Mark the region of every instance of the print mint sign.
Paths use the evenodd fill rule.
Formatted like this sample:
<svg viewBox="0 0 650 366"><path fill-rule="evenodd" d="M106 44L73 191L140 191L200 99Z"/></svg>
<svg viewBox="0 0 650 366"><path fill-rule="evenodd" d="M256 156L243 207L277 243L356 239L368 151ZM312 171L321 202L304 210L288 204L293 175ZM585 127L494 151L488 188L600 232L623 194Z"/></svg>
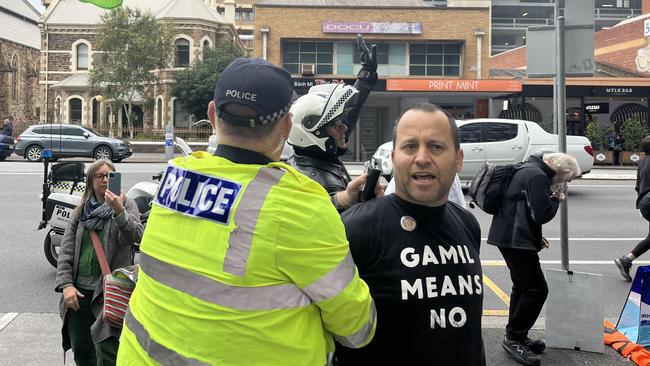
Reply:
<svg viewBox="0 0 650 366"><path fill-rule="evenodd" d="M422 34L422 27L421 23L393 23L371 22L346 22L324 21L322 24L322 29L324 33L345 33L380 34Z"/></svg>

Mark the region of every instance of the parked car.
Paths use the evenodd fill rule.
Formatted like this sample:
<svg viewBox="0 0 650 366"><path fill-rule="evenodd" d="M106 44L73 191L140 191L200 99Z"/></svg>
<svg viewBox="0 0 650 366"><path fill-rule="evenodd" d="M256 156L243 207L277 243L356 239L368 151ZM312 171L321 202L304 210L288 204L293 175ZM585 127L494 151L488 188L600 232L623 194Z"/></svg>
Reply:
<svg viewBox="0 0 650 366"><path fill-rule="evenodd" d="M14 143L14 139L10 136L0 134L0 161L3 161L11 155L14 151L15 144Z"/></svg>
<svg viewBox="0 0 650 366"><path fill-rule="evenodd" d="M97 159L105 159L118 162L132 155L132 149L129 143L118 139L106 137L89 127L66 124L44 124L40 125L32 125L19 136L15 148L15 153L30 161L40 161L42 149L51 149L54 159L65 157L87 157Z"/></svg>
<svg viewBox="0 0 650 366"><path fill-rule="evenodd" d="M490 118L492 119L457 120L460 136L461 147L464 151L463 169L459 175L462 181L470 181L485 162L501 165L512 164L526 160L529 156L539 153L558 152L558 135L548 133L537 123L529 121ZM580 136L567 136L567 153L576 158L579 164L582 174L588 173L593 168L593 152L590 141L586 137ZM393 148L391 140L381 145L373 156L383 175L388 176L392 175L392 164L390 156Z"/></svg>

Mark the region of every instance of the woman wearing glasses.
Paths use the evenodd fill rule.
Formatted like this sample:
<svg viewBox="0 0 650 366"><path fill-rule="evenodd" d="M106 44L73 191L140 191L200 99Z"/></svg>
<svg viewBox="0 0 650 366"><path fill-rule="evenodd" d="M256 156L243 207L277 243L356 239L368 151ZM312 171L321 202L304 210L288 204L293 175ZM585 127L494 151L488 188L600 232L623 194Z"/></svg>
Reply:
<svg viewBox="0 0 650 366"><path fill-rule="evenodd" d="M86 179L86 187L80 203L63 237L58 258L56 284L55 290L63 294L60 303L60 312L63 322L62 334L64 352L72 348L76 365L115 365L120 330L103 323L101 313L104 299L102 273L91 239L91 231L97 232L111 270L133 264L133 244L139 242L142 236L143 229L135 201L125 198L123 193L118 196L108 190L109 173L115 171L114 164L105 160L98 160L89 166Z"/></svg>

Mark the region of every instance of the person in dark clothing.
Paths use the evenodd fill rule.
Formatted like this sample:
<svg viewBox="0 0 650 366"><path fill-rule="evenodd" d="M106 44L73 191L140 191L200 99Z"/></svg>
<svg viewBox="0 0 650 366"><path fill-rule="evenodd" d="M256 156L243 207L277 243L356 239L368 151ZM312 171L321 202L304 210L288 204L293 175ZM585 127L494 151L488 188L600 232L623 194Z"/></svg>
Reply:
<svg viewBox="0 0 650 366"><path fill-rule="evenodd" d="M440 365L481 366L486 364L481 328L483 291L482 270L479 256L480 242L480 226L472 214L458 205L448 201L448 193L457 173L462 169L463 153L460 147L458 130L452 117L432 104L421 104L408 109L399 120L394 130L392 159L394 168L395 193L356 205L342 213L352 256L362 277L368 284L377 309L377 326L374 340L362 349L336 348L335 365Z"/></svg>
<svg viewBox="0 0 650 366"><path fill-rule="evenodd" d="M7 136L12 137L13 131L13 126L12 122L8 119L5 119L3 123L2 135L6 135Z"/></svg>
<svg viewBox="0 0 650 366"><path fill-rule="evenodd" d="M638 194L636 202L636 208L641 209L642 202L644 198L650 190L650 161L647 157L650 153L650 136L646 136L641 142L641 147L646 157L639 164L637 170L637 176L635 190ZM639 257L650 249L650 221L649 224L649 231L646 237L634 246L631 252L626 255L619 258L615 259L615 263L621 274L628 282L632 280L630 273L633 260Z"/></svg>
<svg viewBox="0 0 650 366"><path fill-rule="evenodd" d="M543 156L531 156L513 175L507 189L503 209L493 218L488 237L487 243L497 246L508 266L513 284L510 303L508 323L502 347L519 362L526 365L540 365L539 353L544 352L545 344L542 340L532 340L528 338L528 333L541 311L548 293L548 288L539 261L538 252L550 244L542 235L542 225L552 220L556 213L560 203L565 200L565 185L581 173L576 159L564 153L551 153Z"/></svg>
<svg viewBox="0 0 650 366"><path fill-rule="evenodd" d="M347 152L347 141L358 121L361 110L370 92L377 80L376 44L368 48L360 34L357 42L361 52L360 58L361 66L356 83L352 86L341 84L325 84L312 87L307 94L297 99L291 108L293 126L287 143L294 147L294 154L287 162L302 173L321 184L330 195L332 202L340 213L344 210L359 202L359 195L366 178L366 174L352 180L339 157ZM378 184L376 194L381 196L381 189Z"/></svg>
<svg viewBox="0 0 650 366"><path fill-rule="evenodd" d="M622 142L622 141L618 134L614 131L612 131L612 132L608 137L608 146L610 151L613 151L613 164L616 165L620 165L620 154L623 149Z"/></svg>

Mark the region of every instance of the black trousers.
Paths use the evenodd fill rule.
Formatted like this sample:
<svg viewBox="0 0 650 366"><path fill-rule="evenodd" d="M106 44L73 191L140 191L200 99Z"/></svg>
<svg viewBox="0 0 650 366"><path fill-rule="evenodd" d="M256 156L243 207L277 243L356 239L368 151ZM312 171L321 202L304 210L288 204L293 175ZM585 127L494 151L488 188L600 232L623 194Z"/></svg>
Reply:
<svg viewBox="0 0 650 366"><path fill-rule="evenodd" d="M649 221L649 226L648 233L645 239L642 240L638 243L636 245L632 250L631 253L637 258L639 257L650 249L650 223Z"/></svg>
<svg viewBox="0 0 650 366"><path fill-rule="evenodd" d="M539 261L539 257L537 251L507 248L499 248L500 251L509 269L513 284L510 301L509 314L509 319L506 329L506 334L509 339L522 341L526 339L530 330L538 317L544 304L548 294L548 287L542 270Z"/></svg>

